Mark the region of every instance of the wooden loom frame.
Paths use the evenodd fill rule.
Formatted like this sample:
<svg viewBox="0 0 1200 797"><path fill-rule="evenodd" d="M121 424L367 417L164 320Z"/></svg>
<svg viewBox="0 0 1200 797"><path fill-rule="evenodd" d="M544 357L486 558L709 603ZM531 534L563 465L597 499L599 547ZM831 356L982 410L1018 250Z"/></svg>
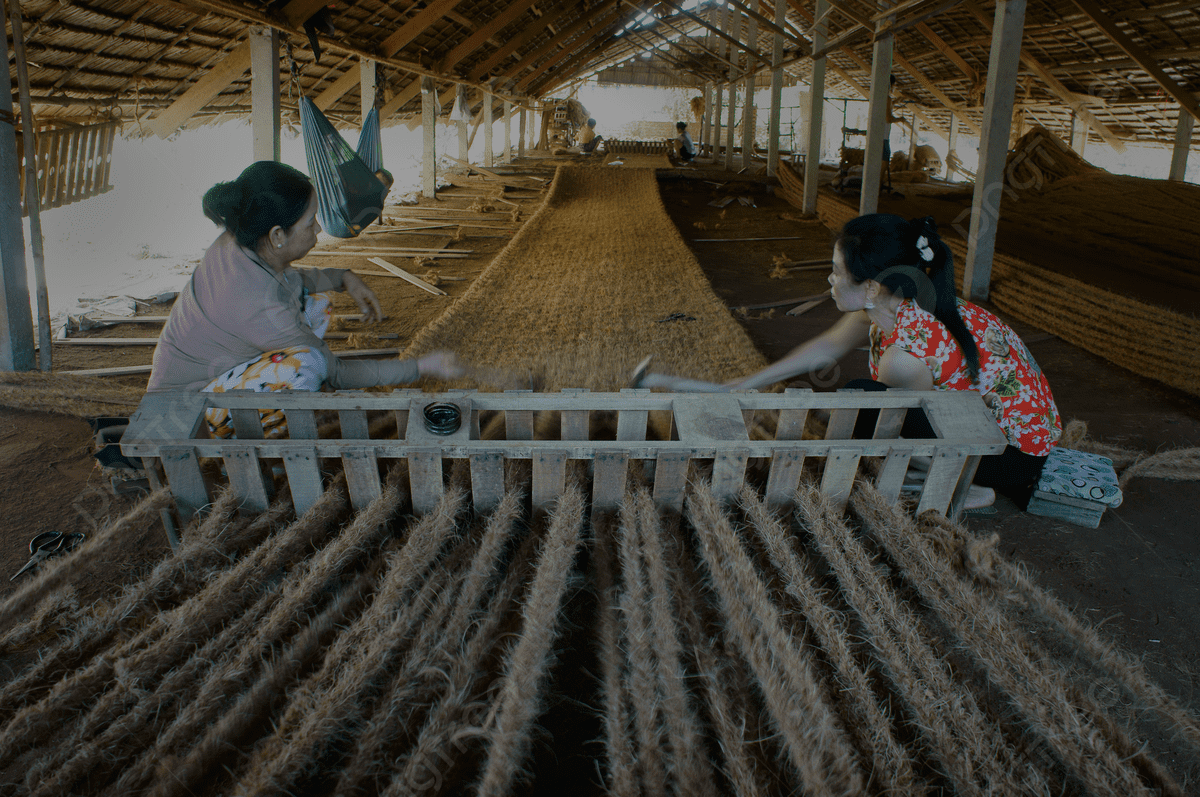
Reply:
<svg viewBox="0 0 1200 797"><path fill-rule="evenodd" d="M412 506L418 514L432 510L444 491L444 459L469 459L474 506L481 511L495 506L503 495L505 459L532 461L532 505L545 508L564 491L568 459L592 460L593 507L615 509L625 489L627 468L632 458L655 462L653 497L662 509L682 510L690 460L713 460L712 490L723 500L733 500L743 481L750 458L770 460L765 500L776 507L789 505L807 457L826 460L820 489L844 508L862 457L883 457L875 484L889 500L897 501L911 456L933 457L916 509L958 515L980 456L1004 451L1006 439L978 393L953 391L821 392L792 388L783 393L660 393L631 388L614 394L567 389L559 393L458 391L440 394L400 389L390 394L234 391L222 393L160 392L145 395L121 442L122 453L142 458L154 486L170 485L182 521L210 502L212 488L201 471L200 457L221 457L230 482L247 510L266 510L272 484L264 475L263 460L282 461L298 514L312 506L325 489L319 460L334 457L342 461L352 506L359 511L381 492L380 460L408 459ZM464 422L456 433L439 437L424 428L423 408L439 401L458 405ZM197 437L205 432L205 412L211 408L229 408L238 439ZM932 439L897 438L908 408L923 408L938 438ZM394 412L403 439L369 438L367 412ZM261 407L284 410L290 437L264 439L258 412ZM779 412L774 440L751 440L748 432L755 412ZM560 439L535 439L534 412L561 412ZM617 440L589 440L591 413L615 413ZM831 410L825 440L800 440L809 411ZM480 413L504 413L507 439L480 440ZM880 409L873 439L850 439L860 409ZM646 440L651 412L670 413L672 440ZM318 438L316 411L337 411L342 437Z"/></svg>

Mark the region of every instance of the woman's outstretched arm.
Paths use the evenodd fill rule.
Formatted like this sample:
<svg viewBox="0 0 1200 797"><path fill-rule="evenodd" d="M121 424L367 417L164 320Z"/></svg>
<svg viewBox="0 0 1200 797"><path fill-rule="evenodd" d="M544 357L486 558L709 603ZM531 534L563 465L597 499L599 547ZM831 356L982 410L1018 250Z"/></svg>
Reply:
<svg viewBox="0 0 1200 797"><path fill-rule="evenodd" d="M870 320L864 310L845 314L840 320L827 330L797 347L780 360L753 374L729 384L729 389L742 389L761 388L792 377L831 366L856 348L869 343Z"/></svg>

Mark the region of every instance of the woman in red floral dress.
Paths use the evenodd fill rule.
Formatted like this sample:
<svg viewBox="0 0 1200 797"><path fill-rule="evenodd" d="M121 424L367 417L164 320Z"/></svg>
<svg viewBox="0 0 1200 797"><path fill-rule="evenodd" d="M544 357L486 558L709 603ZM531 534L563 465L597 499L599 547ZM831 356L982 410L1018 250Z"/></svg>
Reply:
<svg viewBox="0 0 1200 797"><path fill-rule="evenodd" d="M847 222L835 245L830 285L837 306L845 315L833 327L805 343L774 364L734 384L732 388L758 388L807 372L828 368L856 348L869 344L872 380L853 380L846 387L864 389L979 390L1009 443L1003 454L981 458L967 507L989 505L998 489L1024 508L1037 482L1047 456L1061 435L1061 423L1048 382L1025 345L1012 329L990 312L956 297L953 258L930 217L909 221L891 214L870 214ZM935 437L924 413L909 411L901 435L908 438ZM875 419L861 412L855 436L870 436Z"/></svg>

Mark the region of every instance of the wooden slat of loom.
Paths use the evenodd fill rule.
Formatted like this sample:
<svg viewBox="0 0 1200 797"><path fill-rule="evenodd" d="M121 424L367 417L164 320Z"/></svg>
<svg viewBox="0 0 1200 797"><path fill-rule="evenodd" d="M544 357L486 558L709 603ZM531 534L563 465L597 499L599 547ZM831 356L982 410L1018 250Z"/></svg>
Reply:
<svg viewBox="0 0 1200 797"><path fill-rule="evenodd" d="M377 454L372 450L360 450L343 452L342 458L351 504L355 511L362 511L377 497L382 494Z"/></svg>
<svg viewBox="0 0 1200 797"><path fill-rule="evenodd" d="M721 501L731 501L735 499L744 481L748 456L746 451L726 450L718 452L714 460L712 483L713 494Z"/></svg>
<svg viewBox="0 0 1200 797"><path fill-rule="evenodd" d="M595 457L594 462L593 495L593 508L603 510L615 510L624 494L626 486L629 457L626 452L606 452Z"/></svg>
<svg viewBox="0 0 1200 797"><path fill-rule="evenodd" d="M877 439L891 439L899 436L907 413L905 408L886 408L880 410L876 425L872 436Z"/></svg>
<svg viewBox="0 0 1200 797"><path fill-rule="evenodd" d="M857 450L848 448L831 448L826 459L825 468L820 488L821 492L826 496L836 511L841 512L846 507L857 471L860 455Z"/></svg>
<svg viewBox="0 0 1200 797"><path fill-rule="evenodd" d="M166 446L161 449L161 461L167 480L171 487L182 522L186 524L197 511L210 503L211 498L194 448L183 446Z"/></svg>
<svg viewBox="0 0 1200 797"><path fill-rule="evenodd" d="M584 409L582 410L564 410L561 415L560 422L560 435L563 440L588 440L590 432L590 410ZM562 394L585 394L591 391L587 389L562 390Z"/></svg>
<svg viewBox="0 0 1200 797"><path fill-rule="evenodd" d="M409 456L409 477L411 486L413 511L419 514L426 514L434 510L444 493L442 456L438 451L431 452L415 452Z"/></svg>
<svg viewBox="0 0 1200 797"><path fill-rule="evenodd" d="M917 515L931 509L945 515L966 463L966 454L961 451L947 451L943 450L934 455L923 488L916 512Z"/></svg>
<svg viewBox="0 0 1200 797"><path fill-rule="evenodd" d="M653 500L658 508L680 512L683 506L689 463L691 458L688 453L676 451L663 451L658 454L656 462L653 492Z"/></svg>
<svg viewBox="0 0 1200 797"><path fill-rule="evenodd" d="M780 440L799 440L803 438L803 433L808 414L808 409L792 409L786 408L780 410L777 425L775 439ZM808 388L786 388L785 396L795 398L811 398L812 390Z"/></svg>
<svg viewBox="0 0 1200 797"><path fill-rule="evenodd" d="M957 521L961 516L965 506L968 492L981 459L979 455L967 456L958 484L953 493L947 515L951 519Z"/></svg>
<svg viewBox="0 0 1200 797"><path fill-rule="evenodd" d="M407 433L410 417L410 410L408 405L412 397L422 393L419 389L410 388L394 389L392 394L396 399L402 403L401 407L394 410L394 414L397 425L397 437L402 440L407 439Z"/></svg>
<svg viewBox="0 0 1200 797"><path fill-rule="evenodd" d="M793 505L793 496L799 484L805 457L801 451L777 451L772 458L765 493L765 500L770 507L786 507Z"/></svg>
<svg viewBox="0 0 1200 797"><path fill-rule="evenodd" d="M569 457L568 452L560 450L538 451L532 458L532 501L535 508L545 509L565 491L566 464Z"/></svg>
<svg viewBox="0 0 1200 797"><path fill-rule="evenodd" d="M505 410L505 437L509 440L533 440L533 410ZM529 393L533 391L505 391L505 393Z"/></svg>
<svg viewBox="0 0 1200 797"><path fill-rule="evenodd" d="M312 410L288 409L284 411L290 439L318 439L318 431L315 419L315 414Z"/></svg>
<svg viewBox="0 0 1200 797"><path fill-rule="evenodd" d="M645 441L649 414L646 410L629 410L618 410L618 418L616 439L623 441ZM621 394L650 394L650 389L625 388L621 390Z"/></svg>
<svg viewBox="0 0 1200 797"><path fill-rule="evenodd" d="M908 452L892 450L885 458L876 480L876 487L883 497L890 503L894 505L898 500L911 457Z"/></svg>
<svg viewBox="0 0 1200 797"><path fill-rule="evenodd" d="M168 486L169 482L167 478L160 459L156 457L143 457L143 463L151 488L156 491ZM178 550L180 543L174 519L170 510L164 507L160 512L160 516L169 545L172 551Z"/></svg>
<svg viewBox="0 0 1200 797"><path fill-rule="evenodd" d="M364 440L369 438L369 429L366 410L351 409L349 410L342 410L338 412L342 439L360 439Z"/></svg>
<svg viewBox="0 0 1200 797"><path fill-rule="evenodd" d="M317 502L323 491L322 479L320 469L320 461L315 448L304 450L293 450L284 454L283 460L295 511L298 517L302 515ZM289 432L291 427L289 420Z"/></svg>
<svg viewBox="0 0 1200 797"><path fill-rule="evenodd" d="M831 412L825 437L826 440L848 440L852 437L859 409L836 409Z"/></svg>
<svg viewBox="0 0 1200 797"><path fill-rule="evenodd" d="M268 490L262 471L262 463L253 450L234 448L223 452L224 464L231 486L241 502L240 510L244 513L248 514L266 511L269 504Z"/></svg>
<svg viewBox="0 0 1200 797"><path fill-rule="evenodd" d="M499 505L504 493L504 456L498 452L480 452L469 456L471 478L472 500L476 511L488 511Z"/></svg>
<svg viewBox="0 0 1200 797"><path fill-rule="evenodd" d="M236 436L243 440L259 440L264 439L263 429L261 423L261 417L259 411L255 409L234 409L230 411Z"/></svg>

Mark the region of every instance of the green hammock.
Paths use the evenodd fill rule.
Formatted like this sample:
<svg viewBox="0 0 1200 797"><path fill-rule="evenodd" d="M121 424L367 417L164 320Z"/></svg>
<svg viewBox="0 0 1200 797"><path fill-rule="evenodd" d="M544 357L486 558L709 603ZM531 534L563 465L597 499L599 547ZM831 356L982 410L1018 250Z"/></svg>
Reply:
<svg viewBox="0 0 1200 797"><path fill-rule="evenodd" d="M331 235L341 238L355 237L361 230L376 220L381 215L388 188L374 175L382 169L382 147L377 109L372 108L363 124L357 152L350 147L325 116L308 97L300 96L301 129L310 174L315 183L319 202L318 217L323 229Z"/></svg>

